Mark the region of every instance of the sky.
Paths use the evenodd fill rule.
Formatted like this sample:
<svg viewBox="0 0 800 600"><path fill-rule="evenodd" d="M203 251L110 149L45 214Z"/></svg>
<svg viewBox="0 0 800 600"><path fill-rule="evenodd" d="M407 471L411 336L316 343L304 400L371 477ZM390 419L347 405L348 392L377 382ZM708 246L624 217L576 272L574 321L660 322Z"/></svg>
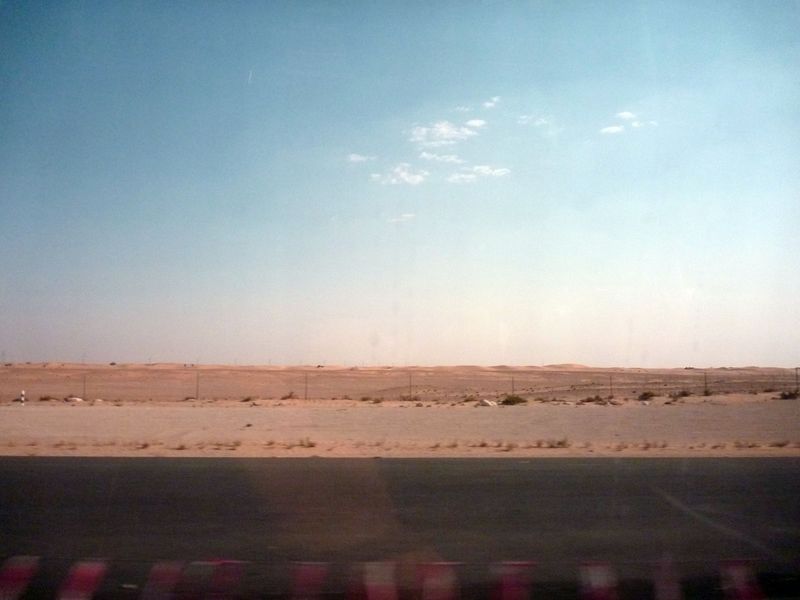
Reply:
<svg viewBox="0 0 800 600"><path fill-rule="evenodd" d="M579 363L600 366L798 366L800 354L800 2L569 2L29 2L2 0L0 10L0 345L4 361L175 362L255 364L528 365Z"/></svg>

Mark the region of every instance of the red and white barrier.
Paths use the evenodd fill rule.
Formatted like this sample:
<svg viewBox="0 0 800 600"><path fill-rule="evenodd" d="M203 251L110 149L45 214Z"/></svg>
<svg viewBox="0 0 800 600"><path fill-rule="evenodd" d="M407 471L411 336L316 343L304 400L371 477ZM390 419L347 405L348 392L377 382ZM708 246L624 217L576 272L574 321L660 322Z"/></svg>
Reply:
<svg viewBox="0 0 800 600"><path fill-rule="evenodd" d="M108 564L104 561L84 561L73 564L57 596L58 600L89 600L93 597L103 580L108 569Z"/></svg>
<svg viewBox="0 0 800 600"><path fill-rule="evenodd" d="M583 564L580 569L581 596L585 600L617 600L618 596L616 577L610 565L604 562L592 562Z"/></svg>
<svg viewBox="0 0 800 600"><path fill-rule="evenodd" d="M453 562L432 562L419 564L420 589L421 591L421 600L458 600L459 596L458 580L455 569L461 563Z"/></svg>
<svg viewBox="0 0 800 600"><path fill-rule="evenodd" d="M177 585L181 579L184 566L184 562L172 561L163 561L155 564L150 571L147 581L140 596L140 600L170 600Z"/></svg>
<svg viewBox="0 0 800 600"><path fill-rule="evenodd" d="M751 565L746 561L740 560L738 561L725 561L721 567L721 580L724 596L728 600L764 600L766 597L760 588L757 581L755 573Z"/></svg>
<svg viewBox="0 0 800 600"><path fill-rule="evenodd" d="M504 561L493 565L491 569L495 579L495 585L492 591L491 600L529 600L531 593L531 571L536 563L529 561Z"/></svg>
<svg viewBox="0 0 800 600"><path fill-rule="evenodd" d="M673 562L670 557L664 557L659 561L654 578L654 594L655 600L683 600L683 595L677 571Z"/></svg>
<svg viewBox="0 0 800 600"><path fill-rule="evenodd" d="M245 570L247 562L232 560L216 560L211 562L214 566L211 576L207 592L204 597L207 600L226 600L234 598L239 585Z"/></svg>
<svg viewBox="0 0 800 600"><path fill-rule="evenodd" d="M329 569L329 564L324 562L299 562L294 564L292 576L292 600L317 600L321 597L323 586L328 575Z"/></svg>
<svg viewBox="0 0 800 600"><path fill-rule="evenodd" d="M387 561L385 562L372 562L364 563L363 568L363 582L366 600L397 600L398 596L396 577L396 563Z"/></svg>
<svg viewBox="0 0 800 600"><path fill-rule="evenodd" d="M31 556L14 556L5 561L0 569L0 600L16 600L24 593L33 577L38 570L39 562L39 558Z"/></svg>

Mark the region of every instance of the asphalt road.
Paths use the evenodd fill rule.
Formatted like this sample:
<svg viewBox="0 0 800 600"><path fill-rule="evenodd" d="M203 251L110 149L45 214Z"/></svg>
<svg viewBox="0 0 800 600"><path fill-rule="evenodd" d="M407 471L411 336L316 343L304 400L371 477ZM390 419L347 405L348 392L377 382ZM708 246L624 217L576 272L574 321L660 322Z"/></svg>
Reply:
<svg viewBox="0 0 800 600"><path fill-rule="evenodd" d="M107 558L113 564L107 587L130 581L140 584L154 560L226 558L252 561L250 586L274 593L286 588L286 563L297 560L329 561L341 566L329 584L334 591L342 587L346 565L355 561L396 559L461 561L460 575L466 588L477 589L487 581L487 565L495 560L536 559L536 581L561 583L569 596L578 564L590 560L610 561L625 582L649 581L655 563L667 554L674 559L686 585L709 586L722 559L753 559L768 583L797 574L800 561L800 459L445 459L251 459L1 458L0 463L0 559L21 553L43 556L45 566L36 588L40 592L54 583L74 560L91 557Z"/></svg>

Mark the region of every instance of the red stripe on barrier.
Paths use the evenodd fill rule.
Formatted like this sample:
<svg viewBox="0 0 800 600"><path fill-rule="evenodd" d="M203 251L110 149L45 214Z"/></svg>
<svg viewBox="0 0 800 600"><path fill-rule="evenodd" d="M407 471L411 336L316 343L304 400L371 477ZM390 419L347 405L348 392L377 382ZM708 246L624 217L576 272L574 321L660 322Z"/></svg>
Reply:
<svg viewBox="0 0 800 600"><path fill-rule="evenodd" d="M746 561L741 560L735 561L724 561L721 567L721 578L723 591L724 595L727 600L764 600L766 597L759 586L752 566Z"/></svg>
<svg viewBox="0 0 800 600"><path fill-rule="evenodd" d="M205 598L209 600L226 600L235 597L236 592L245 570L246 562L231 560L218 560L213 561L214 567L211 577L208 591Z"/></svg>
<svg viewBox="0 0 800 600"><path fill-rule="evenodd" d="M155 564L151 570L144 588L140 596L140 600L169 600L172 596L175 589L178 583L181 579L184 563L183 562L163 561Z"/></svg>
<svg viewBox="0 0 800 600"><path fill-rule="evenodd" d="M322 589L328 574L330 564L322 562L300 562L294 564L292 579L292 596L293 600L317 600L322 595Z"/></svg>
<svg viewBox="0 0 800 600"><path fill-rule="evenodd" d="M531 576L531 571L535 563L530 561L504 561L493 565L491 570L496 580L491 596L491 600L527 600L530 598Z"/></svg>
<svg viewBox="0 0 800 600"><path fill-rule="evenodd" d="M459 596L458 582L455 567L461 563L451 562L432 562L430 563L423 563L419 567L421 594L421 600L457 600Z"/></svg>
<svg viewBox="0 0 800 600"><path fill-rule="evenodd" d="M398 596L396 580L396 563L388 561L383 562L372 562L364 563L363 568L363 582L366 600L397 600Z"/></svg>
<svg viewBox="0 0 800 600"><path fill-rule="evenodd" d="M106 562L102 561L85 561L74 564L70 570L57 597L60 600L88 600L92 598L97 589L100 585L108 569Z"/></svg>
<svg viewBox="0 0 800 600"><path fill-rule="evenodd" d="M618 596L616 578L613 571L608 563L600 562L584 563L580 570L581 588L582 598L585 600L617 600Z"/></svg>
<svg viewBox="0 0 800 600"><path fill-rule="evenodd" d="M23 594L29 585L30 581L38 570L39 562L39 558L31 556L17 556L7 559L0 570L0 599L5 600L15 600Z"/></svg>

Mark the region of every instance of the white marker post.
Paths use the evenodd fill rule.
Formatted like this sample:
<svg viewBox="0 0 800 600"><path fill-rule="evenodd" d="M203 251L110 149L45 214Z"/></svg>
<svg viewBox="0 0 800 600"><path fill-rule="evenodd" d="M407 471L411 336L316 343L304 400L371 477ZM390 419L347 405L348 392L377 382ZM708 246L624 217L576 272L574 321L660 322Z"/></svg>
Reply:
<svg viewBox="0 0 800 600"><path fill-rule="evenodd" d="M592 562L583 564L580 570L581 588L581 597L585 600L617 600L618 596L616 578L609 564L604 562Z"/></svg>

